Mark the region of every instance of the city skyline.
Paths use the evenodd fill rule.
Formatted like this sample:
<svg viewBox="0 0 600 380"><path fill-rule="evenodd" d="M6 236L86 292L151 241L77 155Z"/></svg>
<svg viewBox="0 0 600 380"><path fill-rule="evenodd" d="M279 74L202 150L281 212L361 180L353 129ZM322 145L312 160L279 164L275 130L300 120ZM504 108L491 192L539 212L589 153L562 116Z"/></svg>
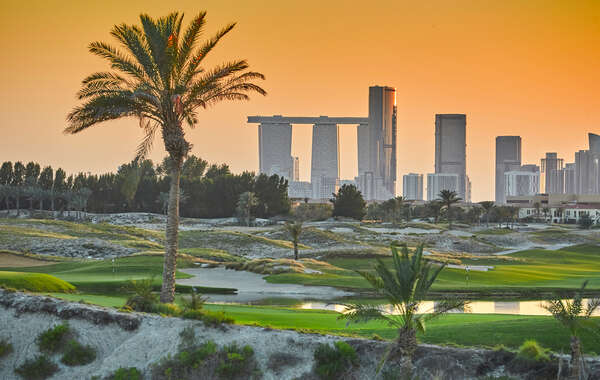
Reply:
<svg viewBox="0 0 600 380"><path fill-rule="evenodd" d="M494 200L494 137L502 135L520 135L523 140L522 162L537 163L546 152L555 152L567 162L575 162L574 152L587 149L586 133L600 131L595 110L599 107L600 75L595 68L600 61L600 52L594 48L600 40L600 28L594 17L600 9L599 3L577 1L562 5L536 1L527 2L509 1L490 6L467 0L460 6L440 1L427 4L383 3L359 12L357 8L307 1L304 6L266 2L256 5L242 4L234 8L214 0L201 4L208 12L207 36L230 21L239 21L237 28L215 54L215 61L246 57L254 69L266 73L268 96L249 103L220 105L200 114L202 125L189 133L194 153L212 162L227 163L235 171L258 170L257 133L246 125L246 114L366 115L369 107L364 101L364 88L381 83L396 87L398 127L398 177L408 172L433 173L435 113L465 113L469 119L467 165L472 184L472 200ZM157 16L171 10L172 5L152 2L84 4L53 1L25 4L9 1L3 4L1 31L5 37L0 46L13 52L1 62L3 86L0 92L5 100L0 107L3 160L35 161L63 167L70 172L104 172L116 170L117 165L132 158L142 135L135 120L114 122L78 138L62 135L67 112L76 104L75 94L82 78L91 71L107 69L105 63L89 55L86 45L95 40L111 40L108 32L114 23L134 22L141 11ZM357 171L355 137L350 130L340 130L340 178L353 178ZM298 147L291 155L299 158L301 180L309 180L311 129L296 127L292 133ZM189 17L200 10L195 2L185 1L178 5ZM158 143L151 157L157 162L165 155ZM115 130L122 131L122 138L114 139ZM110 147L110 158L103 154Z"/></svg>

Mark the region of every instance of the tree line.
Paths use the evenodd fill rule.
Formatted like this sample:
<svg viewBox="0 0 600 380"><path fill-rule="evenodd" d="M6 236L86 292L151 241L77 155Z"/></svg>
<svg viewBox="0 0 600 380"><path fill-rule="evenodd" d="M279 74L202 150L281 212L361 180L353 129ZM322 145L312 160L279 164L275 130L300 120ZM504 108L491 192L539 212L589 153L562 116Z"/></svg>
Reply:
<svg viewBox="0 0 600 380"><path fill-rule="evenodd" d="M55 169L50 166L41 167L39 163L3 162L0 168L0 210L16 210L17 216L22 209L37 210L46 210L55 212L76 211L99 213L140 212L166 213L170 180L169 159L165 158L161 163L155 165L151 159L137 160L119 166L116 172L101 174L81 173L68 175L62 168ZM257 197L252 211L253 215L263 218L289 213L290 204L287 194L288 183L286 179L277 175L269 176L246 171L240 174L233 174L227 164L211 164L191 154L182 164L180 197L181 215L185 217L207 218L230 217L236 215L236 205L242 193L251 192Z"/></svg>

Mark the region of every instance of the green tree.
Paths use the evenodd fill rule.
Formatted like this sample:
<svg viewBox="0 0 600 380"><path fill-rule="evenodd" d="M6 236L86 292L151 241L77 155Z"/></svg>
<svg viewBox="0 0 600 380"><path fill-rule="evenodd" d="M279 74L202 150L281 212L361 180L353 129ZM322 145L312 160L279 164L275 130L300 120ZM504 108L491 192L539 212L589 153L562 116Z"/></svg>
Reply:
<svg viewBox="0 0 600 380"><path fill-rule="evenodd" d="M447 217L449 224L449 229L453 228L452 227L452 216L451 209L452 205L457 203L462 199L458 197L456 192L454 191L444 189L440 191L439 196L442 204L446 209Z"/></svg>
<svg viewBox="0 0 600 380"><path fill-rule="evenodd" d="M337 194L332 194L333 198L329 200L333 205L333 216L349 217L358 220L362 220L366 213L366 203L360 191L353 185L344 185L338 190Z"/></svg>
<svg viewBox="0 0 600 380"><path fill-rule="evenodd" d="M542 210L542 212L544 216L544 222L548 223L548 216L550 212L550 209L548 207L544 207ZM550 222L551 224L551 220L550 218Z"/></svg>
<svg viewBox="0 0 600 380"><path fill-rule="evenodd" d="M0 184L1 192L0 196L4 199L6 211L7 209L7 216L10 211L10 206L9 201L11 196L13 192L12 186L13 178L13 167L12 162L4 162L0 168Z"/></svg>
<svg viewBox="0 0 600 380"><path fill-rule="evenodd" d="M55 208L55 202L63 192L67 190L66 177L66 172L62 168L58 168L55 173L55 176L52 189L50 194L51 206L51 210L54 214Z"/></svg>
<svg viewBox="0 0 600 380"><path fill-rule="evenodd" d="M489 227L489 219L490 215L495 207L495 205L493 201L481 201L483 202L479 202L479 203L483 210L485 214L486 220L486 227Z"/></svg>
<svg viewBox="0 0 600 380"><path fill-rule="evenodd" d="M397 222L401 221L402 217L402 213L404 205L404 201L403 197L399 196L398 197L392 198L382 203L381 206L384 216L384 220L391 222L395 225Z"/></svg>
<svg viewBox="0 0 600 380"><path fill-rule="evenodd" d="M578 223L579 227L583 229L589 229L593 224L594 223L590 216L586 213L587 214L584 214L579 218Z"/></svg>
<svg viewBox="0 0 600 380"><path fill-rule="evenodd" d="M204 43L198 44L205 22L206 12L201 12L191 22L186 30L182 31L183 14L173 13L155 20L146 14L140 15L141 26L121 24L113 27L111 34L121 43L121 50L103 42L90 43L90 52L109 61L114 71L94 73L84 79L78 95L83 104L75 108L68 116L69 125L65 133L76 133L104 121L135 116L146 134L137 151L137 157L144 157L151 148L156 132L160 131L170 159L170 186L161 303L174 301L179 215L180 174L184 158L190 153L191 145L185 138L184 123L192 127L198 124L197 110L225 100L247 100L252 92L263 94L267 93L253 81L264 78L262 74L246 70L250 67L245 60L235 60L208 70L201 66L206 56L236 24L230 24Z"/></svg>
<svg viewBox="0 0 600 380"><path fill-rule="evenodd" d="M285 222L284 228L290 236L293 244L294 252L294 259L298 261L298 248L299 240L300 236L303 231L303 221L297 220L293 222Z"/></svg>
<svg viewBox="0 0 600 380"><path fill-rule="evenodd" d="M427 207L428 215L434 218L434 224L437 224L441 214L441 212L443 205L440 201L436 200L432 200L427 203Z"/></svg>
<svg viewBox="0 0 600 380"><path fill-rule="evenodd" d="M417 332L424 333L426 321L436 318L454 309L464 308L467 303L463 300L454 298L440 301L432 311L423 311L419 310L422 301L426 300L431 287L440 273L444 269L445 264L434 267L432 263L423 258L423 246L421 243L411 256L406 245L402 246L399 253L397 247L392 246L393 267L389 268L379 257L373 271L357 271L362 277L366 279L376 292L388 301L396 312L392 314L385 313L379 306L361 303L344 305L347 310L338 318L346 319L350 322L358 323L373 320L381 320L398 329L398 337L393 348L401 355L403 368L408 374L412 369L412 359L417 347Z"/></svg>
<svg viewBox="0 0 600 380"><path fill-rule="evenodd" d="M256 196L253 192L245 192L240 195L238 200L237 207L237 213L240 218L245 222L246 226L250 226L252 218L252 210L258 203Z"/></svg>
<svg viewBox="0 0 600 380"><path fill-rule="evenodd" d="M16 203L17 215L18 217L20 214L20 199L22 195L24 183L25 183L25 166L19 161L14 164L13 168L12 185L14 189L14 195Z"/></svg>
<svg viewBox="0 0 600 380"><path fill-rule="evenodd" d="M53 187L54 179L54 174L53 170L51 166L46 166L41 172L39 178L38 183L40 187L43 192L43 199L47 199L51 196L51 192ZM43 200L40 203L40 210L44 209L43 208Z"/></svg>
<svg viewBox="0 0 600 380"><path fill-rule="evenodd" d="M593 321L592 316L595 310L600 307L600 298L597 298L588 300L587 306L583 306L584 300L584 294L588 281L585 281L580 288L575 294L572 300L563 300L561 296L557 295L553 298L543 303L542 306L558 321L569 331L570 335L571 361L571 371L570 378L578 380L583 378L587 378L584 373L584 364L582 354L581 334L585 332L598 335L598 323Z"/></svg>
<svg viewBox="0 0 600 380"><path fill-rule="evenodd" d="M266 218L277 215L284 215L289 213L291 205L287 194L288 192L288 182L284 177L280 177L277 175L268 176L265 174L261 174L256 177L253 190L258 200L258 203L256 207L256 216Z"/></svg>

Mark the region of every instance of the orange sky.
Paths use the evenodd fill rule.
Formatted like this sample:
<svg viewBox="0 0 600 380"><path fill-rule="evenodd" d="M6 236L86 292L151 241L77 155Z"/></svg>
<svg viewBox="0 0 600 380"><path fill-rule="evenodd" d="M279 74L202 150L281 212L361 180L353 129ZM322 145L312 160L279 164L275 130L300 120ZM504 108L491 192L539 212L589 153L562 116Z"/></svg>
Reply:
<svg viewBox="0 0 600 380"><path fill-rule="evenodd" d="M202 9L208 10L208 34L232 20L239 24L214 52L210 64L233 58L248 58L252 68L265 74L268 96L243 103L219 105L202 113L200 127L189 133L194 153L212 162L227 162L234 171L258 169L257 126L246 124L246 115L263 114L353 116L367 116L368 86L377 84L397 87L399 193L402 173L434 171L434 113L467 113L467 171L473 183L473 201L493 199L494 141L496 135L522 135L524 163L538 163L545 151L555 151L568 162L574 161L574 150L587 148L586 132L600 132L600 1L507 0L385 1L278 1L274 0L234 1L32 1L0 0L0 161L32 160L65 168L68 172L87 171L95 172L114 171L119 164L132 159L141 134L135 120L110 122L74 136L62 135L66 114L76 103L75 94L84 75L108 68L105 63L87 52L87 43L97 40L112 41L108 31L118 22L134 23L142 11L157 17L175 9L191 15ZM341 142L342 178L352 178L356 172L356 130L342 127ZM294 127L294 154L300 156L301 178L309 179L311 126ZM151 158L159 159L164 153L158 140Z"/></svg>

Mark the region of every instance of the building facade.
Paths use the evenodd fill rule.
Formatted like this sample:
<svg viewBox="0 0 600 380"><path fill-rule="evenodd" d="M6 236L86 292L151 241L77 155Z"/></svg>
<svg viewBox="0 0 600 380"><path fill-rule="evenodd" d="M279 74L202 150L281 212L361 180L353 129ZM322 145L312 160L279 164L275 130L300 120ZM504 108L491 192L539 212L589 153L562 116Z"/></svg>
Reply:
<svg viewBox="0 0 600 380"><path fill-rule="evenodd" d="M564 160L557 157L557 153L553 152L548 152L545 157L541 161L541 171L544 175L544 192L550 194L564 194L564 177L563 166Z"/></svg>
<svg viewBox="0 0 600 380"><path fill-rule="evenodd" d="M410 173L403 176L403 198L406 200L423 200L423 174Z"/></svg>
<svg viewBox="0 0 600 380"><path fill-rule="evenodd" d="M440 199L439 195L442 190L446 190L458 192L459 187L461 178L458 174L452 173L429 173L427 176L427 199L428 201Z"/></svg>
<svg viewBox="0 0 600 380"><path fill-rule="evenodd" d="M497 204L505 204L505 193L506 189L505 182L505 173L517 170L521 167L521 136L498 136L496 139L496 155L495 178L495 200Z"/></svg>
<svg viewBox="0 0 600 380"><path fill-rule="evenodd" d="M510 196L531 196L539 193L539 172L523 171L509 171L504 173L504 180L505 190L503 195L504 199Z"/></svg>
<svg viewBox="0 0 600 380"><path fill-rule="evenodd" d="M459 197L468 202L469 193L467 189L466 162L466 115L462 114L437 114L435 120L435 174L456 174L458 177L458 185L456 191Z"/></svg>

